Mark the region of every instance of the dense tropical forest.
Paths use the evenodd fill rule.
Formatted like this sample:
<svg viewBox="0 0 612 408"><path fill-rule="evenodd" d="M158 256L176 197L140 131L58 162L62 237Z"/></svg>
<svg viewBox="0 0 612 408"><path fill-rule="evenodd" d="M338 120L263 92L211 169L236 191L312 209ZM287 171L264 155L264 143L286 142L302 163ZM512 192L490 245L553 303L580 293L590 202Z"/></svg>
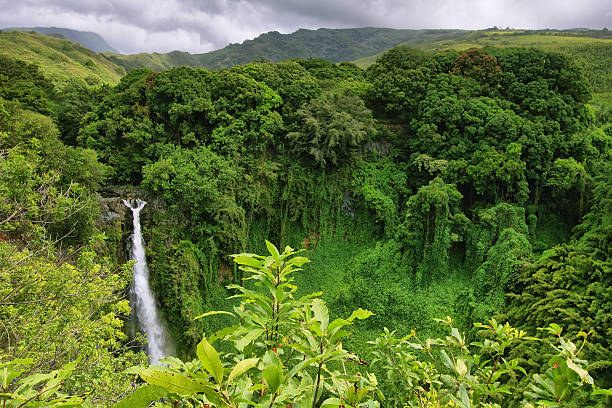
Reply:
<svg viewBox="0 0 612 408"><path fill-rule="evenodd" d="M5 407L193 407L608 407L612 401L612 104L610 76L611 39L561 35L563 45L549 33L532 33L531 40L547 36L546 44L500 44L502 35L525 41L527 35L488 31L471 37L435 39L437 46L414 48L401 45L359 64L298 57L278 62L258 61L211 70L181 65L160 71L116 65L116 57L91 52L66 40L25 33L0 33L0 406ZM121 199L145 199L141 220L154 293L176 350L159 365L148 365L144 335L136 330L129 302L133 263L128 255L133 216Z"/></svg>

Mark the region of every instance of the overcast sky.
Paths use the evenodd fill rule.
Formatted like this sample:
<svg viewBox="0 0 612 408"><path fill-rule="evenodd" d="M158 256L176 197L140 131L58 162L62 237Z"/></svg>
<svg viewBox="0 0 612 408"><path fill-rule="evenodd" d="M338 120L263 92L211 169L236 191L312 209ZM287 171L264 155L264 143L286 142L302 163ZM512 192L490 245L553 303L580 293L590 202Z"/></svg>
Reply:
<svg viewBox="0 0 612 408"><path fill-rule="evenodd" d="M289 33L301 28L342 28L367 26L398 28L449 28L480 29L494 26L520 28L566 28L583 27L600 29L607 26L612 30L612 0L0 0L0 27L17 26L54 26L95 32L101 35L110 45L124 53L182 50L197 53L221 48L231 42L239 43L265 32L276 30L282 33Z"/></svg>

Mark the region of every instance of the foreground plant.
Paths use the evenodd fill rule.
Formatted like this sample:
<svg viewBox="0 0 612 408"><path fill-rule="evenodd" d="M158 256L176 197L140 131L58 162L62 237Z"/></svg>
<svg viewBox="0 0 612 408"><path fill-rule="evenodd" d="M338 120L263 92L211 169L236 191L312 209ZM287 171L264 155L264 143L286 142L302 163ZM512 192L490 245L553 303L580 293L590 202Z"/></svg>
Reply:
<svg viewBox="0 0 612 408"><path fill-rule="evenodd" d="M140 377L148 383L114 407L145 407L154 401L166 398L174 404L225 407L318 407L379 407L374 398L376 380L374 376L362 377L347 368L348 363L361 361L359 357L343 348L341 341L350 333L345 329L357 320L366 319L373 313L359 308L345 319L340 318L330 321L329 311L317 292L297 299L293 296L297 289L290 274L300 270L308 260L289 247L281 254L274 245L266 241L269 255L241 254L234 256L234 260L248 275L245 280L254 282L255 290L238 285L229 285L228 289L239 292L231 298L241 299L233 313L216 311L199 316L201 318L222 313L234 317L237 323L203 339L197 346L197 359L190 362L183 362L175 358L161 360L167 366L152 366L139 372ZM222 339L232 342L236 353L221 355L212 344ZM323 400L323 394L332 396Z"/></svg>
<svg viewBox="0 0 612 408"><path fill-rule="evenodd" d="M421 340L414 331L402 338L396 338L394 333L386 329L382 336L370 343L374 346L374 364L380 364L387 373L387 377L393 393L388 400L396 406L407 406L423 407L451 403L462 408L477 406L489 407L499 406L493 402L502 394L512 393L510 387L501 381L519 371L526 375L525 370L519 366L517 359L508 360L504 357L515 342L519 340L535 340L526 336L525 332L512 328L508 324L502 325L492 319L486 325L478 323L474 326L483 329L488 337L482 342L467 343L465 334L461 334L457 328L453 327L451 318L435 320L449 328L449 335L443 338ZM424 362L420 360L417 352L425 357Z"/></svg>
<svg viewBox="0 0 612 408"><path fill-rule="evenodd" d="M61 392L61 388L66 380L73 372L78 365L78 361L70 362L60 369L45 373L34 373L26 376L22 376L30 370L34 364L34 359L11 359L0 363L0 407L5 408L14 408L27 407L32 408L45 407L80 407L85 400L87 394L71 396Z"/></svg>
<svg viewBox="0 0 612 408"><path fill-rule="evenodd" d="M591 333L579 332L578 337L584 339L580 349L571 341L561 336L562 328L554 323L541 330L554 334L557 338L558 346L547 340L528 336L526 332L512 327L508 324L500 324L491 318L487 324L475 323L475 327L481 329L479 334L485 337L484 341L467 343L465 335L452 325L452 319L448 316L445 320L435 319L449 328L449 335L443 338L421 340L414 331L401 338L396 338L396 332L385 329L381 337L369 343L373 345L373 366L379 366L386 372L386 379L383 384L387 392L386 406L409 407L437 407L442 406L468 408L476 407L491 408L504 406L508 402L503 396L513 394L523 394L523 390L518 385L517 377L519 373L528 376L527 372L519 365L518 359L509 359L510 351L522 341L545 341L558 352L549 362L549 368L542 374L535 374L529 377L528 390L524 392L525 399L521 404L526 407L562 407L580 388L591 386L593 396L602 395L612 395L611 390L595 388L593 379L587 371L588 362L578 357Z"/></svg>
<svg viewBox="0 0 612 408"><path fill-rule="evenodd" d="M579 390L587 386L591 386L593 395L612 395L612 390L596 388L593 379L587 370L588 362L579 357L593 331L586 332L580 331L576 337L583 340L579 348L574 342L562 336L563 329L559 325L552 323L548 327L539 329L556 336L557 344L549 343L557 353L548 361L548 367L544 373L534 374L528 390L524 392L524 396L529 402L525 402L525 407L529 408L538 407L561 407L566 402Z"/></svg>

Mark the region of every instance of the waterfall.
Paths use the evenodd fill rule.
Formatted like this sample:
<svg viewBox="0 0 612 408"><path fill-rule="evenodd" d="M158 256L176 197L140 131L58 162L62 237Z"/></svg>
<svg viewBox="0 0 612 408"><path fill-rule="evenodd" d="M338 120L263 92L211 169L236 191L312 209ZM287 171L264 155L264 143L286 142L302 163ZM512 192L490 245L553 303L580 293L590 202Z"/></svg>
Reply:
<svg viewBox="0 0 612 408"><path fill-rule="evenodd" d="M171 353L169 338L167 330L158 310L153 292L152 292L149 281L149 272L147 264L144 244L141 231L140 218L140 213L146 202L137 199L135 200L123 200L123 203L132 210L133 216L133 228L131 257L135 262L133 269L133 285L131 291L131 296L133 305L140 329L146 335L147 339L146 351L150 358L150 364L157 364L160 359Z"/></svg>

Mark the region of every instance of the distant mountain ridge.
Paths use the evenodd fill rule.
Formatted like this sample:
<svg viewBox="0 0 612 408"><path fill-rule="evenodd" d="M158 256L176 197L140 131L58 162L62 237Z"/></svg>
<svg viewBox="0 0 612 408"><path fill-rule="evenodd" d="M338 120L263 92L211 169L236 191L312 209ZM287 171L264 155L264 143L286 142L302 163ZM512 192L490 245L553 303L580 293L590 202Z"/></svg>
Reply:
<svg viewBox="0 0 612 408"><path fill-rule="evenodd" d="M247 40L240 44L231 44L221 49L201 54L192 54L180 51L174 51L166 54L154 53L145 53L129 55L106 54L109 59L127 70L144 67L159 71L181 65L211 69L224 68L257 60L276 62L294 58L319 58L335 62L349 61L379 53L401 43L417 45L445 40L452 40L469 33L469 31L454 29L434 30L436 29L419 30L380 28L367 27L363 28L337 29L321 28L316 30L300 29L293 33L284 34L274 31L262 34L252 40Z"/></svg>
<svg viewBox="0 0 612 408"><path fill-rule="evenodd" d="M319 58L335 62L351 61L364 68L375 62L382 52L399 45L405 45L429 51L438 51L450 49L463 50L475 47L535 47L565 53L577 59L584 69L595 92L608 92L612 90L612 73L609 69L612 52L612 33L606 30L573 29L569 30L546 30L490 29L473 31L457 30L419 30L379 28L370 28L299 30L290 34L282 34L274 31L263 34L252 40L247 40L240 44L230 44L222 49L200 54L192 54L180 51L123 55L111 52L97 53L67 38L65 34L73 30L55 28L47 35L29 33L32 29L24 28L10 33L6 28L0 36L0 53L39 65L50 78L61 82L72 76L78 76L89 81L115 83L129 70L140 67L160 71L184 65L209 69L219 69L256 61L276 62L297 58Z"/></svg>
<svg viewBox="0 0 612 408"><path fill-rule="evenodd" d="M55 36L58 35L73 42L77 43L90 50L96 52L107 52L118 53L118 51L112 47L105 41L103 37L96 33L92 32L75 30L71 29L54 27L10 27L6 28L2 28L1 31L22 31L26 32L33 31L40 34Z"/></svg>

